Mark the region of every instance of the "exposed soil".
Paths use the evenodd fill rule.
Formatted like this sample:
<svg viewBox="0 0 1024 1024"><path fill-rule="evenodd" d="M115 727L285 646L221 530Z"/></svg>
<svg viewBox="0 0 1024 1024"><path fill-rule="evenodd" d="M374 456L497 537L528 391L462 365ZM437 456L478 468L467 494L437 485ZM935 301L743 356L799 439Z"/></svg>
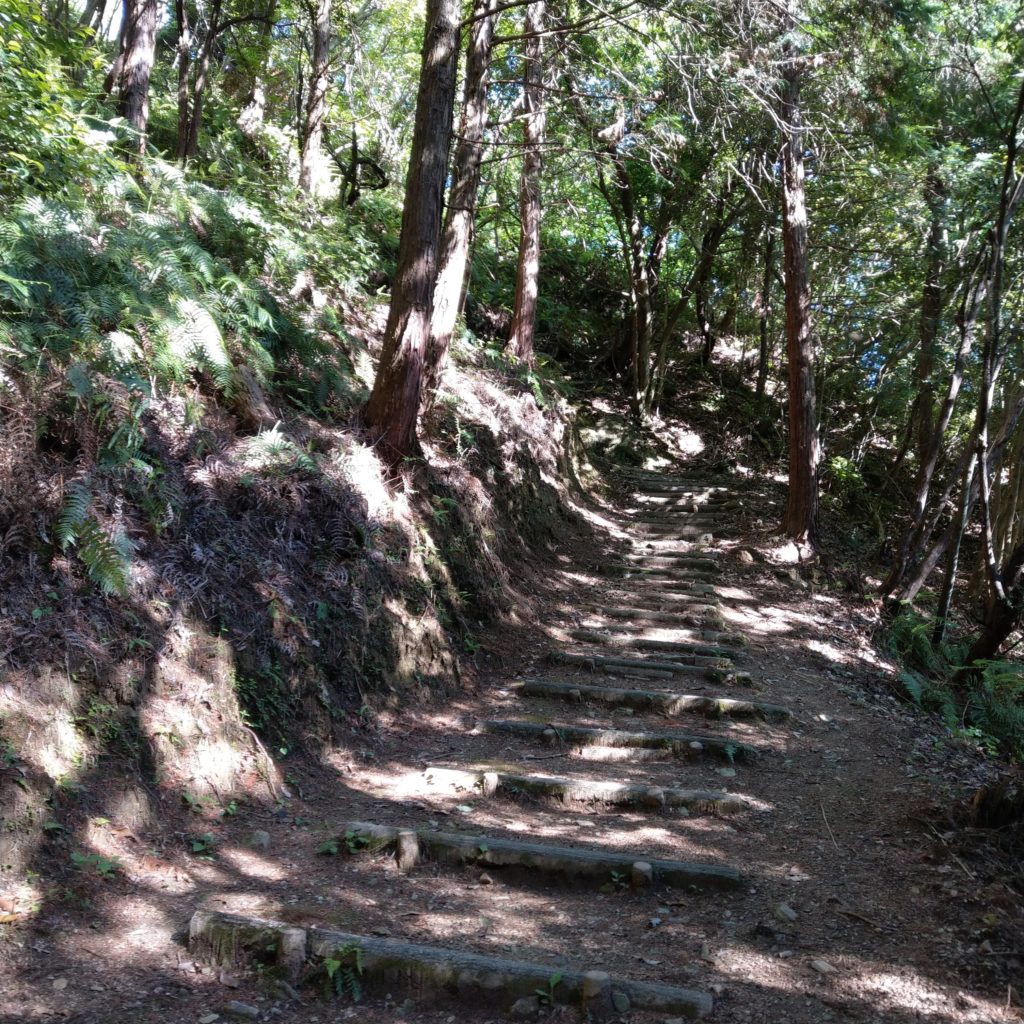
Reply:
<svg viewBox="0 0 1024 1024"><path fill-rule="evenodd" d="M747 637L733 658L755 686L579 673L546 660L552 650L599 650L568 635L583 622L613 633L590 609L658 588L643 578L608 578L599 568L627 551L653 552L638 530L650 507L623 490L616 502L596 501L583 511L605 546L567 545L518 583L546 612L536 620L508 624L485 636L465 667L466 692L446 704L368 715L343 747L282 762L285 787L254 777L244 798L221 797L191 808L165 800L160 825L141 832L104 819L92 819L86 834L96 855L119 859L110 878L101 877L99 861L77 868L54 856L36 908L12 895L3 912L3 1020L101 1022L231 1019L230 999L256 1007L262 1020L485 1021L507 1016L491 1009L404 1004L405 993L368 992L361 1005L322 1000L312 984L295 1001L258 972L225 972L192 960L183 940L197 905L546 963L702 989L715 994L715 1021L992 1022L1017 1019L1024 928L1017 885L1007 866L951 823L953 808L995 772L979 754L908 712L884 683L891 670L871 645L872 615L788 563L768 532L778 495L733 474L727 486L744 504L715 514L743 535L714 542L722 567L718 591L724 630ZM747 880L739 893L635 892L611 878L601 887L425 864L402 876L389 853L316 852L352 819L601 847L735 866ZM425 783L426 765L472 766L728 791L749 797L752 809L731 817L484 798L475 792L447 793ZM673 757L608 763L585 759L568 747L469 732L474 720L497 718L729 736L758 748L754 764ZM788 706L794 717L781 725L618 712L599 706L520 698L509 687L521 675L749 698ZM657 622L643 636L672 640L674 626ZM657 546L677 552L695 546L670 539ZM257 829L270 840L264 850L252 845ZM631 1011L627 1020L660 1019Z"/></svg>

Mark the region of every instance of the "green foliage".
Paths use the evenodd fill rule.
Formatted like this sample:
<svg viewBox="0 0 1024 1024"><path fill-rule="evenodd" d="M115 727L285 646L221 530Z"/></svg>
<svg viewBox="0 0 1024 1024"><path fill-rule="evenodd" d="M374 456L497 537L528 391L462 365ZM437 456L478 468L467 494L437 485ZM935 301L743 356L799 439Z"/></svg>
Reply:
<svg viewBox="0 0 1024 1024"><path fill-rule="evenodd" d="M1024 673L1020 666L1000 661L985 662L980 679L973 684L968 696L964 715L965 721L979 732L979 737L983 742L990 737L998 748L1019 761L1024 759Z"/></svg>
<svg viewBox="0 0 1024 1024"><path fill-rule="evenodd" d="M284 679L276 668L268 667L254 673L239 673L235 679L235 689L244 723L260 733L276 732L283 737L292 706L291 698L287 691Z"/></svg>
<svg viewBox="0 0 1024 1024"><path fill-rule="evenodd" d="M55 529L55 538L63 551L74 545L91 579L108 595L125 596L130 584L130 567L133 548L129 539L121 532L108 533L91 514L92 495L87 481L75 481L70 484Z"/></svg>
<svg viewBox="0 0 1024 1024"><path fill-rule="evenodd" d="M908 698L919 707L938 716L946 728L959 738L973 742L990 755L1001 751L1017 760L1024 759L1024 673L1018 665L1002 661L991 661L979 665L981 672L956 675L965 652L961 645L946 642L937 649L931 645L933 621L905 608L892 622L888 636L889 647L901 663L898 678Z"/></svg>
<svg viewBox="0 0 1024 1024"><path fill-rule="evenodd" d="M111 125L85 114L92 98L67 75L70 67L92 68L101 66L106 60L82 32L60 33L44 15L43 5L26 0L6 0L0 10L0 200L7 202L13 197L31 193L54 195L73 192L81 187L81 183L105 176L119 165L108 146L113 136Z"/></svg>
<svg viewBox="0 0 1024 1024"><path fill-rule="evenodd" d="M203 859L212 859L212 854L217 841L215 837L210 833L205 833L199 836L192 836L189 840L189 848L191 853Z"/></svg>
<svg viewBox="0 0 1024 1024"><path fill-rule="evenodd" d="M104 879L110 879L121 869L121 863L117 857L108 857L95 853L84 853L80 851L71 851L70 858L73 864L78 870L95 872L98 876Z"/></svg>
<svg viewBox="0 0 1024 1024"><path fill-rule="evenodd" d="M550 977L545 987L539 987L534 990L542 1005L549 1008L555 1006L555 993L557 986L561 983L563 976L562 972L555 971Z"/></svg>
<svg viewBox="0 0 1024 1024"><path fill-rule="evenodd" d="M362 997L362 989L361 976L363 972L363 958L361 949L353 944L336 949L330 956L325 957L322 965L325 976L324 988L325 996L348 996L354 1002L359 1002Z"/></svg>

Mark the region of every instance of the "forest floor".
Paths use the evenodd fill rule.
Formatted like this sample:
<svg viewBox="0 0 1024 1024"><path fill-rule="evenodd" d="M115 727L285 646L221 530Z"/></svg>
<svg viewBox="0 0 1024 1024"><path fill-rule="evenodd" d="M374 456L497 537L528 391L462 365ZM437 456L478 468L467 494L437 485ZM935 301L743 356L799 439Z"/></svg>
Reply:
<svg viewBox="0 0 1024 1024"><path fill-rule="evenodd" d="M312 985L293 996L257 972L219 970L191 957L184 938L196 906L549 964L553 974L569 966L711 992L716 1022L978 1022L1018 1020L1024 943L1019 894L991 843L974 841L955 821L954 808L995 772L979 753L909 710L883 681L892 671L872 644L873 613L851 597L824 589L785 558L771 532L782 488L734 475L723 484L731 501L714 510L711 543L678 539L671 526L693 518L689 506L637 494L629 487L584 509L603 546L572 545L515 583L543 597L546 614L537 621L496 628L467 663L465 695L444 705L368 715L347 749L284 762L286 786L273 795L255 791L244 801L175 809L145 835L100 818L93 822L94 848L120 865L105 878L101 863L44 881L47 898L32 914L7 900L0 949L0 1021L154 1022L217 1020L475 1022L506 1020L507 1009L464 1005L436 1009L396 993L369 990L361 1003L322 1000ZM739 891L633 890L617 876L598 884L428 863L402 875L390 853L347 852L344 823L354 820L619 851L735 867L745 879ZM431 786L426 767L465 767L727 791L747 798L738 814L708 813L503 799ZM714 619L717 631L746 638L731 657L753 684L630 673L613 676L551 661L552 652L595 651L588 628L611 644L643 637L668 642L706 630ZM494 719L699 734L754 745L754 761L661 755L652 760L597 761L569 746L471 730L473 721ZM793 716L780 724L614 710L600 705L519 697L512 686L524 677L733 697L786 706ZM634 554L656 558L659 550L717 554L719 612L704 622L683 608L676 622L637 614L624 631L595 609L613 604L651 607L650 595L688 586L685 571L665 580L605 573ZM624 1021L663 1021L672 1015L629 1011ZM569 1011L540 1007L541 1019L568 1017ZM647 531L668 523L665 539L652 542ZM673 472L706 480L698 465ZM316 852L340 835L336 854Z"/></svg>

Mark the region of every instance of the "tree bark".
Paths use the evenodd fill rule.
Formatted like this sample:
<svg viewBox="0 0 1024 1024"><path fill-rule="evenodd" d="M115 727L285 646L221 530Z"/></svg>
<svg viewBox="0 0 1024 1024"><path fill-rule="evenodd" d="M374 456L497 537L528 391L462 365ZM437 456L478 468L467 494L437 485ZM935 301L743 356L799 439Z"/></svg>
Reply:
<svg viewBox="0 0 1024 1024"><path fill-rule="evenodd" d="M145 150L149 111L149 86L155 55L156 32L159 6L157 0L128 0L125 32L123 60L119 75L119 91L118 112L134 129L137 138L136 149L141 155Z"/></svg>
<svg viewBox="0 0 1024 1024"><path fill-rule="evenodd" d="M309 195L316 196L322 184L323 165L322 150L324 122L326 113L329 78L329 54L331 19L331 0L317 0L313 37L311 75L305 113L300 164L299 184L303 191Z"/></svg>
<svg viewBox="0 0 1024 1024"><path fill-rule="evenodd" d="M250 140L258 139L263 129L266 105L266 97L264 79L269 58L270 45L277 12L277 0L268 0L266 11L266 19L262 27L261 50L257 66L253 69L251 85L246 94L237 121L238 129Z"/></svg>
<svg viewBox="0 0 1024 1024"><path fill-rule="evenodd" d="M126 40L130 9L128 0L120 0L121 17L118 34L117 53L113 62L105 77L99 99L104 100L114 92L119 86L124 65Z"/></svg>
<svg viewBox="0 0 1024 1024"><path fill-rule="evenodd" d="M472 24L467 49L464 96L459 135L453 162L453 178L443 230L424 374L423 391L424 404L431 401L445 363L457 319L461 309L473 237L488 108L487 90L492 44L497 17L498 0L475 0Z"/></svg>
<svg viewBox="0 0 1024 1024"><path fill-rule="evenodd" d="M962 679L964 672L974 670L979 662L991 660L997 656L1001 647L1020 623L1024 612L1024 544L1020 544L1011 554L1002 567L1002 575L1007 591L1005 598L994 602L989 608L982 631L969 648L964 667L958 675L958 680Z"/></svg>
<svg viewBox="0 0 1024 1024"><path fill-rule="evenodd" d="M520 188L521 235L514 305L508 348L515 357L531 365L534 360L534 343L539 282L542 204L541 195L542 148L545 131L545 110L543 92L543 36L546 18L546 0L536 0L526 7L524 23L525 46L524 51L524 152Z"/></svg>
<svg viewBox="0 0 1024 1024"><path fill-rule="evenodd" d="M392 464L417 451L416 423L420 402L424 357L429 334L437 265L445 178L452 125L459 38L460 0L428 0L422 61L395 279L377 378L364 414L368 427Z"/></svg>
<svg viewBox="0 0 1024 1024"><path fill-rule="evenodd" d="M758 369L755 388L755 397L760 400L764 397L766 388L770 350L770 323L772 311L771 296L773 270L775 235L773 226L770 222L766 227L765 236L763 273L758 298L759 342Z"/></svg>
<svg viewBox="0 0 1024 1024"><path fill-rule="evenodd" d="M801 72L789 45L783 49L787 58L783 71L784 87L780 112L785 134L782 165L784 272L789 395L789 485L782 525L784 532L798 543L815 547L817 539L819 439L817 431L810 287L807 254L807 235L808 225L805 196L802 112L800 98Z"/></svg>
<svg viewBox="0 0 1024 1024"><path fill-rule="evenodd" d="M176 154L179 161L184 161L186 156L191 104L190 100L191 34L188 17L188 8L186 0L175 0L175 7L178 30L177 50L178 72L177 99L178 112L177 129L177 147Z"/></svg>
<svg viewBox="0 0 1024 1024"><path fill-rule="evenodd" d="M727 210L725 203L731 191L727 190L717 199L702 236L696 263L678 298L668 313L660 334L651 382L648 388L650 394L649 407L653 406L659 398L665 381L665 370L669 345L677 327L698 289L706 286L722 239L743 208L743 203L737 203Z"/></svg>
<svg viewBox="0 0 1024 1024"><path fill-rule="evenodd" d="M936 412L934 383L932 379L937 361L937 345L942 309L942 275L944 264L944 187L937 168L933 165L928 171L925 187L925 197L930 215L930 226L925 255L926 272L923 286L919 333L919 350L916 372L919 401L914 428L918 467L923 466L928 458L933 437Z"/></svg>

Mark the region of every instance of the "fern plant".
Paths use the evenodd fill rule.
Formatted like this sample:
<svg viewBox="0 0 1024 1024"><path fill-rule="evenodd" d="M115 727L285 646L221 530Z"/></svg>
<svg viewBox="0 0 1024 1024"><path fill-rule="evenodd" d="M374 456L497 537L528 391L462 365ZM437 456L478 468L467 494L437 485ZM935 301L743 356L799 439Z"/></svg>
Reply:
<svg viewBox="0 0 1024 1024"><path fill-rule="evenodd" d="M363 993L361 979L363 971L363 955L360 947L353 945L347 945L336 950L324 959L323 966L325 977L325 996L349 996L353 1002L360 1002Z"/></svg>
<svg viewBox="0 0 1024 1024"><path fill-rule="evenodd" d="M74 546L91 579L108 595L125 596L129 590L132 547L130 540L120 531L109 535L91 513L92 493L87 481L79 480L68 485L64 503L55 528L55 538L63 551Z"/></svg>

